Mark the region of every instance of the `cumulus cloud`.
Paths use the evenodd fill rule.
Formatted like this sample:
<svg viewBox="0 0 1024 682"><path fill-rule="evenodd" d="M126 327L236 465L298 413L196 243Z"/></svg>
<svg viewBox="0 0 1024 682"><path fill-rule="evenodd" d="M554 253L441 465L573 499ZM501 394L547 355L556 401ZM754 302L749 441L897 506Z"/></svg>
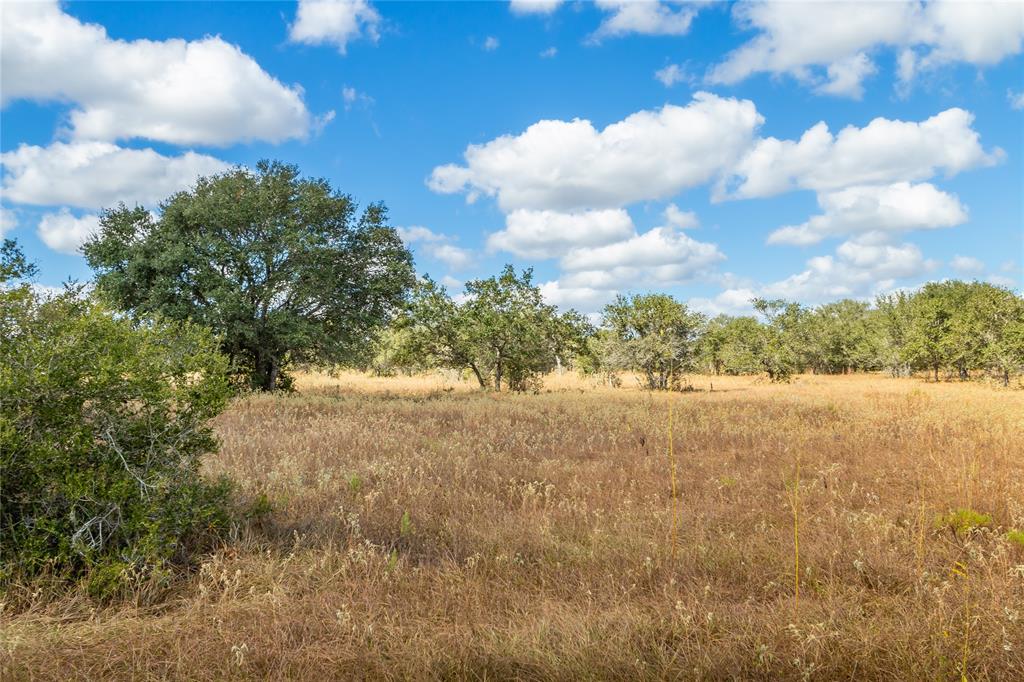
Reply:
<svg viewBox="0 0 1024 682"><path fill-rule="evenodd" d="M955 255L950 262L950 267L955 271L961 274L979 274L985 270L985 266L983 262L974 257L959 255Z"/></svg>
<svg viewBox="0 0 1024 682"><path fill-rule="evenodd" d="M868 76L876 72L876 65L863 53L858 53L847 58L829 64L827 68L828 80L817 87L819 93L841 96L846 96L860 100L863 95L862 81Z"/></svg>
<svg viewBox="0 0 1024 682"><path fill-rule="evenodd" d="M111 39L102 26L84 23L61 11L56 2L5 2L0 17L0 67L3 73L3 103L19 99L72 102L74 106L69 115L70 134L73 139L110 141L141 137L179 145L197 144L222 145L255 140L274 142L306 136L315 122L303 103L301 87L283 85L235 46L213 36L196 41L173 39L163 41Z"/></svg>
<svg viewBox="0 0 1024 682"><path fill-rule="evenodd" d="M632 34L655 35L685 35L689 30L693 19L700 9L699 3L666 2L655 0L596 0L596 6L609 14L602 22L591 38L595 42L607 37L615 37Z"/></svg>
<svg viewBox="0 0 1024 682"><path fill-rule="evenodd" d="M772 137L759 139L731 170L731 196L738 198L766 197L795 189L831 190L853 185L876 184L927 179L941 172L948 177L971 168L997 163L1004 157L1001 150L984 151L978 133L972 128L973 114L960 108L951 108L920 122L876 118L863 128L848 125L834 137L825 122L820 122L803 133L799 140L782 140Z"/></svg>
<svg viewBox="0 0 1024 682"><path fill-rule="evenodd" d="M861 298L873 296L892 290L899 281L923 276L938 267L939 263L924 257L920 249L912 243L893 244L875 239L852 239L839 245L834 255L817 256L808 260L806 269L785 279L760 287L759 295L771 298L777 297L809 303L818 303L846 297Z"/></svg>
<svg viewBox="0 0 1024 682"><path fill-rule="evenodd" d="M408 244L419 244L419 249L428 256L437 260L456 270L466 269L474 260L473 252L450 243L450 236L434 232L428 228L421 226L397 227L398 235Z"/></svg>
<svg viewBox="0 0 1024 682"><path fill-rule="evenodd" d="M520 15L549 15L557 10L564 0L510 0L510 9L512 13Z"/></svg>
<svg viewBox="0 0 1024 682"><path fill-rule="evenodd" d="M811 304L818 304L842 298L866 299L889 292L904 284L915 284L939 266L938 262L925 258L917 246L909 243L893 244L871 240L854 239L841 244L833 255L820 256L809 259L804 270L784 279L762 285L739 286L728 288L711 298L693 298L689 302L692 307L710 315L725 314L753 314L750 302L754 297L781 298Z"/></svg>
<svg viewBox="0 0 1024 682"><path fill-rule="evenodd" d="M105 142L56 142L47 147L23 144L11 151L0 154L0 164L4 168L2 186L5 199L13 202L46 206L65 205L94 209L111 207L121 202L154 206L174 193L192 185L198 177L227 170L230 165L211 156L190 152L175 156L164 156L151 149L129 149Z"/></svg>
<svg viewBox="0 0 1024 682"><path fill-rule="evenodd" d="M572 249L560 261L564 269L573 273L598 272L608 273L620 268L626 268L646 271L647 275L663 282L686 280L725 258L715 245L696 241L681 231L663 225L622 241L595 247L580 247Z"/></svg>
<svg viewBox="0 0 1024 682"><path fill-rule="evenodd" d="M18 225L18 219L16 214L10 209L4 207L0 207L0 240L8 233L14 230Z"/></svg>
<svg viewBox="0 0 1024 682"><path fill-rule="evenodd" d="M541 120L518 135L508 135L465 149L465 166L451 164L435 168L427 183L432 190L443 193L466 192L471 202L481 195L496 196L500 207L506 211L520 209L571 211L580 209L615 208L637 201L670 197L685 188L706 183L732 165L747 150L762 119L752 101L718 97L702 91L686 106L667 105L656 111L639 111L598 131L589 120Z"/></svg>
<svg viewBox="0 0 1024 682"><path fill-rule="evenodd" d="M37 233L39 237L47 246L56 251L71 255L79 255L81 247L87 240L91 236L99 231L99 216L92 214L75 217L66 207L55 213L48 213L42 216L37 228Z"/></svg>
<svg viewBox="0 0 1024 682"><path fill-rule="evenodd" d="M289 28L289 39L293 42L314 45L332 45L344 56L349 42L364 37L375 44L379 40L381 17L375 8L366 0L299 0L296 18Z"/></svg>
<svg viewBox="0 0 1024 682"><path fill-rule="evenodd" d="M715 266L725 258L715 244L698 242L674 227L661 226L616 242L594 247L575 247L559 260L563 273L558 279L544 283L540 288L547 301L555 305L573 307L586 312L595 312L621 292L643 288L663 289L709 275Z"/></svg>
<svg viewBox="0 0 1024 682"><path fill-rule="evenodd" d="M546 210L542 211L517 209L506 216L506 228L488 237L488 249L493 251L502 250L524 257L533 258L552 258L560 256L577 246L598 246L631 237L635 232L633 223L628 213L622 209L607 209L568 213Z"/></svg>
<svg viewBox="0 0 1024 682"><path fill-rule="evenodd" d="M1023 289L1021 279L1016 279L1002 275L996 274L987 276L986 281L992 284L1006 288L1019 290Z"/></svg>
<svg viewBox="0 0 1024 682"><path fill-rule="evenodd" d="M596 313L615 297L616 291L607 289L584 287L570 287L557 280L553 280L539 284L542 296L548 304L564 309L572 308L587 313Z"/></svg>
<svg viewBox="0 0 1024 682"><path fill-rule="evenodd" d="M729 54L724 61L712 68L707 76L711 83L732 84L758 73L788 75L829 94L860 97L863 80L877 70L869 55L884 48L898 50L899 78L907 83L919 72L957 61L978 66L991 65L1020 52L1024 36L1024 5L1018 2L965 3L954 0L936 0L926 3L914 0L903 2L752 2L735 4L732 17L742 27L757 33L751 40Z"/></svg>
<svg viewBox="0 0 1024 682"><path fill-rule="evenodd" d="M655 72L654 77L666 87L671 87L675 84L689 79L684 69L678 64L669 64Z"/></svg>
<svg viewBox="0 0 1024 682"><path fill-rule="evenodd" d="M695 227L699 225L699 220L695 212L691 211L683 211L673 203L668 205L663 214L667 224L683 229Z"/></svg>
<svg viewBox="0 0 1024 682"><path fill-rule="evenodd" d="M687 300L688 307L713 317L721 314L736 315L751 315L755 313L751 301L760 294L749 288L729 288L712 297L694 297Z"/></svg>
<svg viewBox="0 0 1024 682"><path fill-rule="evenodd" d="M877 232L884 233L950 227L963 223L967 218L967 211L955 196L940 191L928 183L914 185L904 182L881 186L856 186L836 191L819 193L818 202L824 212L799 225L780 228L769 236L768 242L801 245L814 244L830 236L834 236Z"/></svg>

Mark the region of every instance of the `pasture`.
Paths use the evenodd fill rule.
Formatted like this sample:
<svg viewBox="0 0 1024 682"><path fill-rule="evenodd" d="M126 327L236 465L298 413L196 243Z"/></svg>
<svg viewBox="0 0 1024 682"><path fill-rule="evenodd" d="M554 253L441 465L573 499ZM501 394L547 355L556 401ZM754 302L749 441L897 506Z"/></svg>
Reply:
<svg viewBox="0 0 1024 682"><path fill-rule="evenodd" d="M6 679L737 679L1024 679L1024 539L1011 533L1024 528L1024 393L976 383L936 383L871 375L801 376L782 386L746 377L691 377L693 392L651 394L626 381L618 390L570 375L549 377L539 394L492 393L441 377L379 378L300 375L294 395L258 394L239 399L217 421L221 450L207 459L207 474L229 476L255 511L226 544L168 589L145 591L101 607L70 587L62 593L11 594L3 614L0 661Z"/></svg>

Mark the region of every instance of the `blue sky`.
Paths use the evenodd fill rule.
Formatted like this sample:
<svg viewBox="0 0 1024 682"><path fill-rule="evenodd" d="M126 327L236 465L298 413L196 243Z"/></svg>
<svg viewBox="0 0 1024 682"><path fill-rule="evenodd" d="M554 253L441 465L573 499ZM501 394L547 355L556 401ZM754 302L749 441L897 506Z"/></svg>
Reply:
<svg viewBox="0 0 1024 682"><path fill-rule="evenodd" d="M151 207L201 174L270 157L290 162L365 203L383 199L414 251L418 270L451 285L494 273L504 262L533 267L550 301L592 313L617 293L665 290L708 312L744 312L752 295L782 296L814 304L848 295L860 298L945 277L977 278L1020 288L1024 258L1024 3L759 4L643 2L321 2L11 3L2 4L2 227L40 266L43 286L91 276L77 249L102 208L121 200Z"/></svg>

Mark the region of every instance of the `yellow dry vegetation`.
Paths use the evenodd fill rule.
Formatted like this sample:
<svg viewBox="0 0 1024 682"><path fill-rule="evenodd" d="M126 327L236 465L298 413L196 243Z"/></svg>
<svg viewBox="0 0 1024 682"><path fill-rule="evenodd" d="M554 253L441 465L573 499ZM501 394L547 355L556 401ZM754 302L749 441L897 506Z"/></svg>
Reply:
<svg viewBox="0 0 1024 682"><path fill-rule="evenodd" d="M780 386L744 377L691 377L692 392L652 395L627 378L618 390L568 374L549 378L542 392L522 395L485 393L445 376L384 378L306 374L294 395L257 395L238 400L217 424L224 446L206 465L210 474L227 474L248 499L266 495L274 510L247 523L233 540L152 604L144 597L98 609L74 591L59 599L41 597L4 616L0 653L5 677L16 679L794 679L1024 679L1024 548L1005 537L1024 523L1024 393L969 383L935 383L875 376L801 377ZM962 521L984 516L992 522L973 526ZM673 444L667 443L670 406Z"/></svg>

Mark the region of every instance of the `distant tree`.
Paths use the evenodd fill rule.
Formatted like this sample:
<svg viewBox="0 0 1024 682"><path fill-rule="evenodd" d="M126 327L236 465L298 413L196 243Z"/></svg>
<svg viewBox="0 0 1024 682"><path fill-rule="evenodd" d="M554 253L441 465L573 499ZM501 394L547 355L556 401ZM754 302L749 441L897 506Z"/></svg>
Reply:
<svg viewBox="0 0 1024 682"><path fill-rule="evenodd" d="M877 297L875 315L877 320L879 364L894 377L902 377L909 376L911 369L907 350L910 332L910 296L903 291Z"/></svg>
<svg viewBox="0 0 1024 682"><path fill-rule="evenodd" d="M1024 368L1024 300L1007 289L986 283L975 283L966 313L973 319L966 326L976 335L978 351L974 364L993 371L1001 378L1004 385L1009 385L1011 376Z"/></svg>
<svg viewBox="0 0 1024 682"><path fill-rule="evenodd" d="M724 353L729 340L729 325L732 318L723 314L710 319L706 324L699 335L698 352L703 364L715 375L719 375L723 372L725 365Z"/></svg>
<svg viewBox="0 0 1024 682"><path fill-rule="evenodd" d="M407 356L421 358L429 364L457 369L470 369L482 388L525 390L536 385L541 376L563 363L582 348L587 326L584 319L572 310L560 315L553 306L544 303L539 287L533 284L531 269L518 274L510 264L498 276L467 282L462 302L453 302L444 289L426 277L415 288L409 308L400 325L408 331L409 350L405 351Z"/></svg>
<svg viewBox="0 0 1024 682"><path fill-rule="evenodd" d="M620 296L612 303L605 307L603 315L603 327L608 333L608 342L604 351L604 365L620 370L640 372L645 378L648 388L661 390L678 388L682 375L696 366L698 336L705 320L701 314L692 311L672 297L664 294L648 294L629 297Z"/></svg>
<svg viewBox="0 0 1024 682"><path fill-rule="evenodd" d="M797 303L788 303L781 299L772 299L754 298L753 303L756 310L766 318L766 324L760 325L760 336L754 345L755 354L762 369L773 382L788 381L794 372L798 371L800 359L799 352L807 347L805 335L804 317L805 312Z"/></svg>
<svg viewBox="0 0 1024 682"><path fill-rule="evenodd" d="M880 331L877 318L873 314L868 303L846 299L819 306L808 315L806 322L808 329L808 345L804 354L816 372L833 374L861 370L877 369L879 365L880 343Z"/></svg>
<svg viewBox="0 0 1024 682"><path fill-rule="evenodd" d="M387 213L383 204L371 204L357 218L354 200L333 190L326 180L300 179L297 167L263 160L254 171L237 169L199 180L193 189L176 194L163 203L160 215L122 205L101 215L100 232L83 246L86 260L97 273L98 292L118 308L141 318L157 315L173 320L190 320L217 331L235 370L254 388L269 391L288 384L287 369L292 362L345 362L367 351L370 339L403 300L413 280L411 257L394 229L387 225Z"/></svg>
<svg viewBox="0 0 1024 682"><path fill-rule="evenodd" d="M725 341L721 349L721 359L724 373L734 375L756 374L763 370L761 359L764 353L762 349L767 333L762 324L755 318L748 316L728 318L724 331Z"/></svg>
<svg viewBox="0 0 1024 682"><path fill-rule="evenodd" d="M910 366L916 369L926 369L932 371L935 381L939 381L941 368L950 365L950 340L952 336L954 312L951 305L952 299L940 283L929 283L909 299L908 311L909 323L904 342L904 356Z"/></svg>

